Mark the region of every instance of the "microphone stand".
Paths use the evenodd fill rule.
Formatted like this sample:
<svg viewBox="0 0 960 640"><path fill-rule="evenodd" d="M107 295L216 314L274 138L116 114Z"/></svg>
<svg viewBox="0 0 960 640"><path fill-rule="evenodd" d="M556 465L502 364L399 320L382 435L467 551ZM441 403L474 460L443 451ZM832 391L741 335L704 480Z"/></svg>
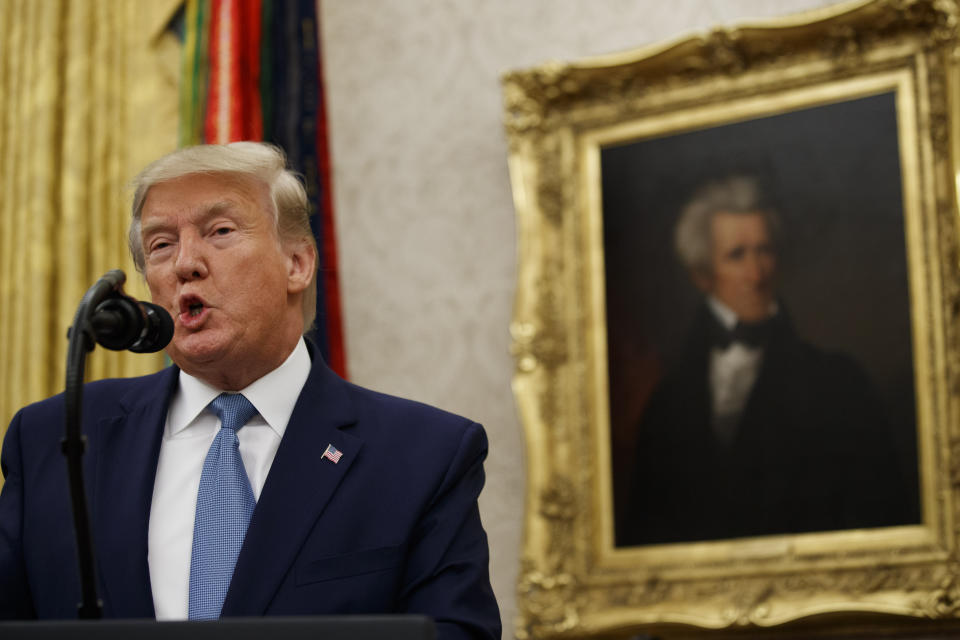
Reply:
<svg viewBox="0 0 960 640"><path fill-rule="evenodd" d="M97 596L94 556L83 474L82 457L86 448L86 437L81 433L82 397L86 355L94 349L96 341L90 320L96 307L109 296L120 292L126 277L122 270L111 270L97 281L84 295L77 309L72 326L68 332L69 341L66 370L65 401L66 433L62 441L62 452L66 456L79 564L82 599L78 606L78 618L83 619L98 619L102 617L102 603Z"/></svg>

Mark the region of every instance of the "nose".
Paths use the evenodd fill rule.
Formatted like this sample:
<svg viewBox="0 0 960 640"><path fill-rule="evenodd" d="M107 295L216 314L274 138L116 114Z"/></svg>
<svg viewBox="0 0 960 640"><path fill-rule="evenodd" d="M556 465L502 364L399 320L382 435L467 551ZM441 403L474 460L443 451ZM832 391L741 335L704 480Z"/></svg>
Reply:
<svg viewBox="0 0 960 640"><path fill-rule="evenodd" d="M176 276L183 281L189 281L204 278L209 274L202 244L199 238L195 238L188 234L184 234L180 236L175 265Z"/></svg>
<svg viewBox="0 0 960 640"><path fill-rule="evenodd" d="M771 269L770 260L764 255L758 252L750 252L746 256L744 273L746 280L753 285L765 283L769 278Z"/></svg>

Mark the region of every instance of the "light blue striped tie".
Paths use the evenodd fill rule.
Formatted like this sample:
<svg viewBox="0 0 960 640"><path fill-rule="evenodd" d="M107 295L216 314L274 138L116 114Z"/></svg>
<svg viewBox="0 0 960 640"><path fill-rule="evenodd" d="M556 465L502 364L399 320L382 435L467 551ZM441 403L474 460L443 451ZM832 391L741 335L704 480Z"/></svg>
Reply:
<svg viewBox="0 0 960 640"><path fill-rule="evenodd" d="M221 427L207 454L202 471L197 499L190 572L188 617L192 620L214 620L219 618L245 534L255 506L254 495L240 455L237 431L258 411L242 394L222 394L211 402L210 406L221 419Z"/></svg>

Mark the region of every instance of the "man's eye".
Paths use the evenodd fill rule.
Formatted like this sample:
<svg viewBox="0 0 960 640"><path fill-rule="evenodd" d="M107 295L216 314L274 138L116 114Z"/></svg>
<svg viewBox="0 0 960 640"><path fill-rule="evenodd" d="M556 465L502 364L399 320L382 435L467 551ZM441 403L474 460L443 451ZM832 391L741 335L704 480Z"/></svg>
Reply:
<svg viewBox="0 0 960 640"><path fill-rule="evenodd" d="M744 247L737 247L727 253L727 258L731 260L739 260L745 257L746 252Z"/></svg>
<svg viewBox="0 0 960 640"><path fill-rule="evenodd" d="M217 235L223 236L227 235L232 232L232 229L227 227L221 227L216 229L215 229L214 233Z"/></svg>

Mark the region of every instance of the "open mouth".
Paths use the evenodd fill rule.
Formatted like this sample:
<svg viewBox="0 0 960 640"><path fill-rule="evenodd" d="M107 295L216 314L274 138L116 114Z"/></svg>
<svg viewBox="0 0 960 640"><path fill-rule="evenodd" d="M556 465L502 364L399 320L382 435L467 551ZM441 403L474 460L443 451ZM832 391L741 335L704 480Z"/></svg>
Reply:
<svg viewBox="0 0 960 640"><path fill-rule="evenodd" d="M199 320L207 308L205 301L198 296L192 295L185 295L180 298L179 309L181 322L189 325L191 320L195 319Z"/></svg>

